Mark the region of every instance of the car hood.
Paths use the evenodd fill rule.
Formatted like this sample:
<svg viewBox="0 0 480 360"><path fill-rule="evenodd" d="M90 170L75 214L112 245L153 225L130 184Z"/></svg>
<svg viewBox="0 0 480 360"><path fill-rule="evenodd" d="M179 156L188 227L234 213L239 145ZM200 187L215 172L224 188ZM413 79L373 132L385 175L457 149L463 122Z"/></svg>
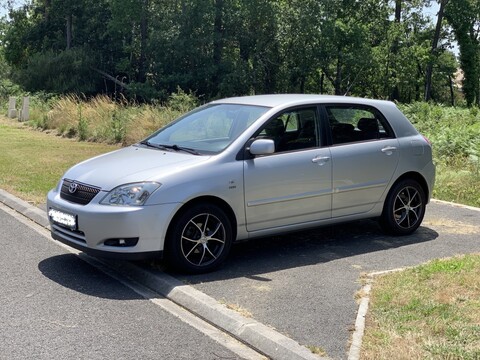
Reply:
<svg viewBox="0 0 480 360"><path fill-rule="evenodd" d="M173 152L147 148L143 148L138 146L131 146L126 148L102 155L82 162L74 166L65 173L64 177L73 180L86 184L98 187L105 191L109 191L118 186L129 183L148 181L157 181L161 182L162 177L177 172L182 169L207 161L211 157L188 154L180 152Z"/></svg>

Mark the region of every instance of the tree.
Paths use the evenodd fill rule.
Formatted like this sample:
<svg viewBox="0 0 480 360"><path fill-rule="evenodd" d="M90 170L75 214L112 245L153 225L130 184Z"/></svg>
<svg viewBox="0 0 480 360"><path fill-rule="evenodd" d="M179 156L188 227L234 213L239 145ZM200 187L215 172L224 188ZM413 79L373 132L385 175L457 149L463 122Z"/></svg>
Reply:
<svg viewBox="0 0 480 360"><path fill-rule="evenodd" d="M14 12L5 37L5 58L12 67L15 77L28 90L44 88L54 92L86 91L92 94L104 92L116 95L119 89L126 95L141 101L164 99L179 87L206 99L235 95L282 92L307 92L357 95L408 101L422 99L427 77L431 79L431 94L443 99L440 87L448 89L445 79L447 59L440 50L432 53L436 43L431 25L422 15L422 7L431 0L333 0L329 1L303 0L83 0L68 4L60 0L32 0L32 4ZM57 66L48 65L48 59ZM466 2L475 0L454 0Z"/></svg>
<svg viewBox="0 0 480 360"><path fill-rule="evenodd" d="M461 67L464 72L463 89L466 101L468 106L476 105L480 105L480 15L480 3L476 0L451 0L446 7L445 14L454 31L456 39L459 45L460 55L460 63Z"/></svg>

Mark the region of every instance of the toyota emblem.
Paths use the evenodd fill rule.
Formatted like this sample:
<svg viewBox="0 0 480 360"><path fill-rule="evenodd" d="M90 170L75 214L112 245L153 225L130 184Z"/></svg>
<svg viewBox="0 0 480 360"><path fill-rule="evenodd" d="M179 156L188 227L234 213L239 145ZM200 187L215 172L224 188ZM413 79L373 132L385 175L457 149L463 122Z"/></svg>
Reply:
<svg viewBox="0 0 480 360"><path fill-rule="evenodd" d="M78 187L78 184L76 183L71 183L69 186L69 192L72 194L76 192Z"/></svg>

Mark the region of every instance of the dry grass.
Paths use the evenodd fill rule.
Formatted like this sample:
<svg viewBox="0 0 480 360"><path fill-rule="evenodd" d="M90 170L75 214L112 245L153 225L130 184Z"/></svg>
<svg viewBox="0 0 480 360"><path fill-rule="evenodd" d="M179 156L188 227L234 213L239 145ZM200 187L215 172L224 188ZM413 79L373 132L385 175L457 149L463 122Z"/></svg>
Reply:
<svg viewBox="0 0 480 360"><path fill-rule="evenodd" d="M444 260L435 260L425 265L398 273L389 274L376 279L371 295L370 307L362 349L362 359L480 359L480 254L475 254Z"/></svg>
<svg viewBox="0 0 480 360"><path fill-rule="evenodd" d="M100 95L87 100L75 95L61 97L52 102L50 106L36 106L32 107L30 124L37 128L45 130L54 130L63 137L74 138L85 141L109 143L119 143L125 145L129 145L137 142L181 115L185 109L157 105L135 104L125 102L115 102L107 96Z"/></svg>
<svg viewBox="0 0 480 360"><path fill-rule="evenodd" d="M437 219L425 220L422 224L442 229L442 233L457 234L467 235L474 234L480 234L480 226L476 226L464 222L454 221L449 219L443 218L439 218Z"/></svg>
<svg viewBox="0 0 480 360"><path fill-rule="evenodd" d="M252 313L248 310L242 307L239 304L227 303L228 302L224 299L222 299L218 302L221 304L225 306L229 309L234 311L238 313L244 317L249 318L253 318L253 317Z"/></svg>

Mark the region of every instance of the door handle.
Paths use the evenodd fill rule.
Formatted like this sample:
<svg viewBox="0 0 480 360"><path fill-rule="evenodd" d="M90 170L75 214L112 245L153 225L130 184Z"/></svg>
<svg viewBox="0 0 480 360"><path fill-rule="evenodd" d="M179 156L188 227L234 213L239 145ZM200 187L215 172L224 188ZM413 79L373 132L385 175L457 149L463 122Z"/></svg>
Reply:
<svg viewBox="0 0 480 360"><path fill-rule="evenodd" d="M386 147L381 149L381 151L387 155L392 155L393 151L397 150L397 148L392 146L388 146Z"/></svg>
<svg viewBox="0 0 480 360"><path fill-rule="evenodd" d="M314 163L316 163L320 165L323 165L330 160L330 157L327 157L319 156L312 159L313 164Z"/></svg>

